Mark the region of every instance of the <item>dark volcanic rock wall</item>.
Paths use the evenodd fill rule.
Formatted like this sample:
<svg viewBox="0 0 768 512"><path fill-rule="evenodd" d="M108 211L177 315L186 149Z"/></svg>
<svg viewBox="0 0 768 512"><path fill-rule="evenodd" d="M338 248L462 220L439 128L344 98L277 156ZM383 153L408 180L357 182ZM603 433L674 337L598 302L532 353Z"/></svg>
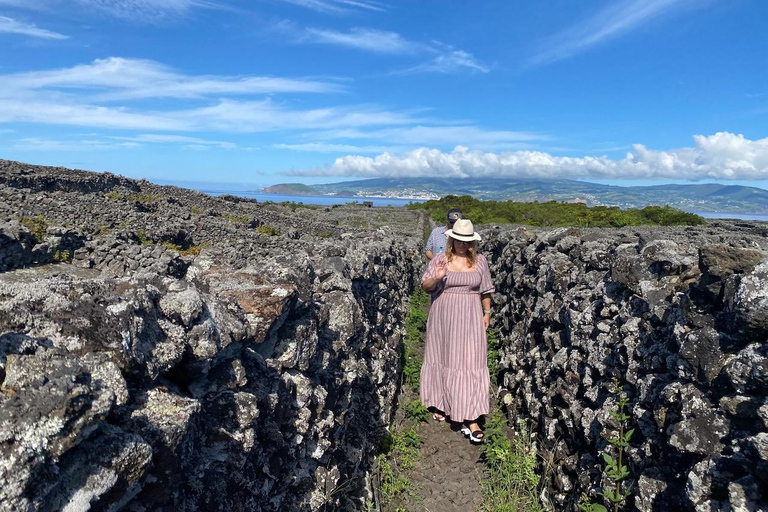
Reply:
<svg viewBox="0 0 768 512"><path fill-rule="evenodd" d="M426 218L400 209L350 207L296 210L232 198L213 198L189 191L67 169L34 167L0 160L0 511L112 510L149 511L358 510L367 494L367 476L379 437L391 420L398 384L401 333L407 299L419 264L419 240Z"/></svg>
<svg viewBox="0 0 768 512"><path fill-rule="evenodd" d="M494 321L504 342L501 358L502 380L508 406L531 419L542 445L542 455L550 462L549 497L557 510L574 510L580 493L610 482L601 480L599 452L609 446L605 437L615 435L615 424L608 413L615 409L615 398L609 391L612 378L618 378L629 397L630 427L635 429L628 457L635 486L627 509L647 511L753 511L768 510L768 225L722 221L699 228L531 231L524 229L487 230L483 250L488 254L496 284Z"/></svg>

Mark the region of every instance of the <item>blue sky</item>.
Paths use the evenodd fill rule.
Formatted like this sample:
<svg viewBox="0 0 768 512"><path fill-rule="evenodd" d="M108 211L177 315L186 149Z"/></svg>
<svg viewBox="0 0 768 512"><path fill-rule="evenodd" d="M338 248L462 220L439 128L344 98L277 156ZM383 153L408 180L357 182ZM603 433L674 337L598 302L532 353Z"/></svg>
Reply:
<svg viewBox="0 0 768 512"><path fill-rule="evenodd" d="M202 181L267 185L282 182L318 183L379 176L456 176L565 177L621 184L706 181L768 186L768 3L763 0L460 1L456 0L0 0L0 158L117 173L130 177L172 181Z"/></svg>

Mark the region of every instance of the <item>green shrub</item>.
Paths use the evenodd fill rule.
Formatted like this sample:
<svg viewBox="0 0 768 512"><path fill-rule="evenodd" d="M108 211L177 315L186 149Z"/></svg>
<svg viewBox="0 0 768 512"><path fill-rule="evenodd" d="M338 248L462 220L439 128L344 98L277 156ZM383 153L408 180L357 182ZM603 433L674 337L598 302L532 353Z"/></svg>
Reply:
<svg viewBox="0 0 768 512"><path fill-rule="evenodd" d="M262 234L270 236L278 236L282 234L280 231L266 224L260 224L256 229L256 231Z"/></svg>
<svg viewBox="0 0 768 512"><path fill-rule="evenodd" d="M47 229L50 226L43 216L39 215L31 218L29 217L24 217L20 219L21 224L30 230L37 243L41 243L45 237Z"/></svg>
<svg viewBox="0 0 768 512"><path fill-rule="evenodd" d="M545 202L482 201L469 196L447 196L440 199L406 205L410 209L420 209L428 211L432 219L441 224L444 222L446 212L451 208L460 208L465 216L477 224L506 223L526 224L543 227L618 227L644 225L660 225L664 226L683 225L699 225L707 222L702 217L667 206L652 206L641 209L631 209L623 210L618 207L599 206L589 207L582 203L565 203L553 201Z"/></svg>
<svg viewBox="0 0 768 512"><path fill-rule="evenodd" d="M249 220L248 216L236 216L232 214L228 213L224 215L230 222L237 223L241 223L243 224L248 222Z"/></svg>
<svg viewBox="0 0 768 512"><path fill-rule="evenodd" d="M162 194L145 194L133 194L128 196L128 200L134 202L138 202L143 204L147 204L152 203L158 200L163 197Z"/></svg>
<svg viewBox="0 0 768 512"><path fill-rule="evenodd" d="M176 250L180 256L194 255L198 255L204 248L210 247L210 243L206 243L199 245L194 245L184 246L170 242L165 242L165 246L169 249Z"/></svg>
<svg viewBox="0 0 768 512"><path fill-rule="evenodd" d="M137 241L142 245L150 245L155 243L155 241L147 236L144 231L140 229L136 232L135 236Z"/></svg>
<svg viewBox="0 0 768 512"><path fill-rule="evenodd" d="M105 194L106 198L114 200L121 200L125 197L123 195L115 191L111 191Z"/></svg>

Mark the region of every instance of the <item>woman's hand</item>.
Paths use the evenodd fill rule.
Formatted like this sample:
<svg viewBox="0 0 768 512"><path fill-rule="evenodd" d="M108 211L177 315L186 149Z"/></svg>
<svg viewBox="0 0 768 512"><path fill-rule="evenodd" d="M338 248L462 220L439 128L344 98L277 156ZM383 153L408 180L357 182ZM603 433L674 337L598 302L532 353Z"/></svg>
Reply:
<svg viewBox="0 0 768 512"><path fill-rule="evenodd" d="M443 279L447 272L447 263L444 259L440 259L442 260L437 261L435 267L435 272L434 276L438 281Z"/></svg>
<svg viewBox="0 0 768 512"><path fill-rule="evenodd" d="M490 313L485 313L483 316L483 320L485 329L486 331L489 329L490 323Z"/></svg>

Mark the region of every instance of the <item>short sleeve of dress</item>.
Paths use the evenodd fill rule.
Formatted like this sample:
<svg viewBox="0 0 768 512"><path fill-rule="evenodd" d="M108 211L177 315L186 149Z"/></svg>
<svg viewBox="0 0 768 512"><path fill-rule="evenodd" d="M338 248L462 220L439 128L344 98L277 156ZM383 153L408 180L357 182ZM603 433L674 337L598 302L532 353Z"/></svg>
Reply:
<svg viewBox="0 0 768 512"><path fill-rule="evenodd" d="M491 278L488 264L486 258L482 255L478 255L478 269L481 274L480 293L482 294L491 293L495 291L495 287Z"/></svg>

